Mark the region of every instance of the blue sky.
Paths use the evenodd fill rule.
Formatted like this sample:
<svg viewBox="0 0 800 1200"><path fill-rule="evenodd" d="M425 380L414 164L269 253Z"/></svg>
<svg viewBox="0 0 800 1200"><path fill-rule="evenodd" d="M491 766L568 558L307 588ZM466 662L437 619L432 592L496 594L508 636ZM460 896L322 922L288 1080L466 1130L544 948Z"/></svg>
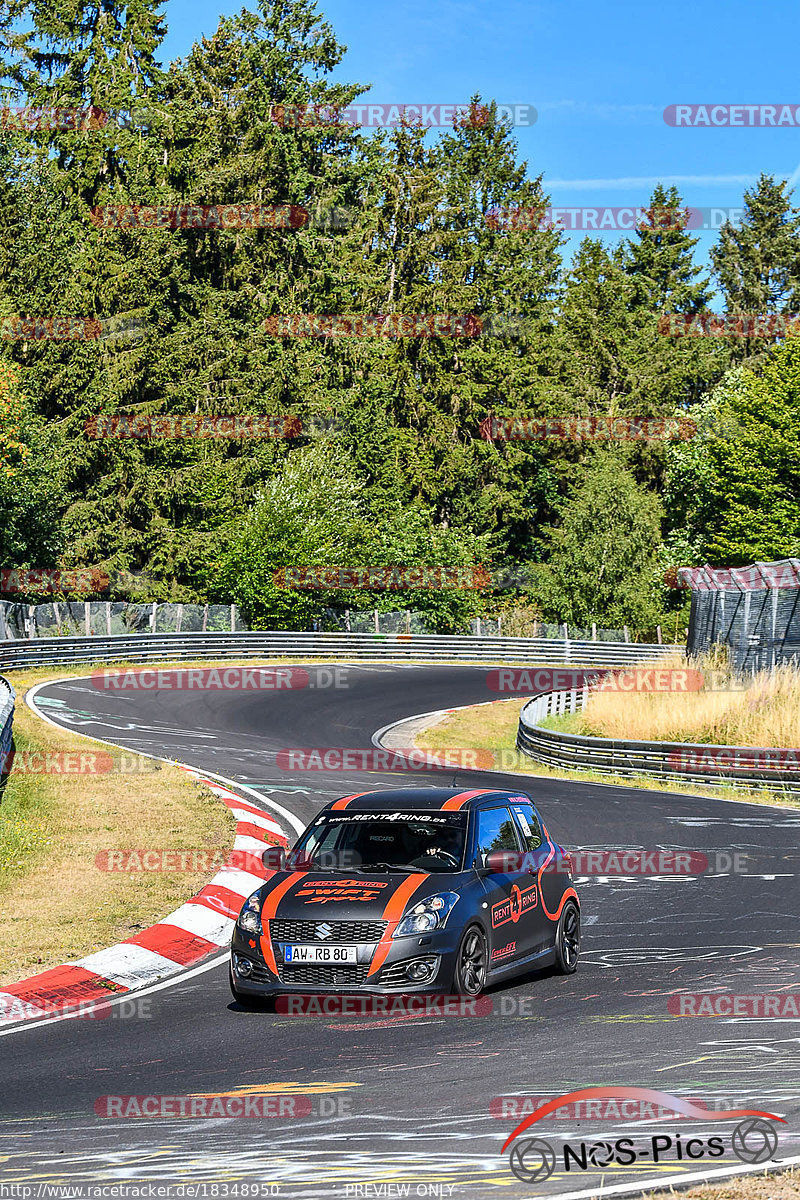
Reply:
<svg viewBox="0 0 800 1200"><path fill-rule="evenodd" d="M761 172L791 178L800 205L800 128L673 128L664 123L663 109L676 103L800 105L797 54L800 21L796 4L778 0L765 7L741 2L648 4L626 1L601 5L582 0L557 4L501 0L326 0L318 6L348 50L335 77L372 86L364 100L412 104L465 102L474 91L499 102L530 103L539 111L534 127L516 130L521 153L532 174L544 173L544 184L555 206L619 206L646 203L655 182L675 183L689 206L736 206ZM233 13L243 6L226 0L170 0L164 8L170 32L163 48L165 61L186 53L194 40L213 33L220 13ZM697 255L701 260L715 236L701 232ZM605 234L608 243L621 234Z"/></svg>

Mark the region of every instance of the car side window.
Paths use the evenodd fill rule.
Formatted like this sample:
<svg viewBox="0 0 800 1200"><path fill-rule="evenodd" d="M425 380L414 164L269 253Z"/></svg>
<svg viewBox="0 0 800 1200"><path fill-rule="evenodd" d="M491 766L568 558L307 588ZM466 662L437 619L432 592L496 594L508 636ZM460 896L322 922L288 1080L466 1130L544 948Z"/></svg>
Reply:
<svg viewBox="0 0 800 1200"><path fill-rule="evenodd" d="M542 844L544 839L539 821L534 812L532 805L525 803L513 802L513 809L521 828L526 850L531 851L538 849Z"/></svg>
<svg viewBox="0 0 800 1200"><path fill-rule="evenodd" d="M505 807L478 810L477 816L477 835L476 856L480 863L484 863L486 855L497 850L519 851L520 846L515 825L509 809Z"/></svg>

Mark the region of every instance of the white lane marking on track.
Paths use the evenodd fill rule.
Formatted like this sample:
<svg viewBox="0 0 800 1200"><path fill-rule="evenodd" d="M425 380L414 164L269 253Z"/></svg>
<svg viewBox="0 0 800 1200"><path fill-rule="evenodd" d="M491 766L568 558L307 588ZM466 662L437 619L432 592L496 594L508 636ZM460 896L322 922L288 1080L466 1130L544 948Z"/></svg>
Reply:
<svg viewBox="0 0 800 1200"><path fill-rule="evenodd" d="M582 1200L635 1192L637 1193L656 1188L660 1190L674 1184L684 1184L692 1182L702 1182L739 1175L760 1174L768 1170L776 1171L800 1163L800 1155L768 1164L734 1166L706 1171L701 1171L669 1176L659 1176L630 1183L570 1192L552 1192L553 1200Z"/></svg>
<svg viewBox="0 0 800 1200"><path fill-rule="evenodd" d="M305 830L306 825L293 814L273 800L251 787L214 772L202 770L202 774L234 788L247 792L258 800L261 804L265 804L273 809L281 816L300 834ZM36 697L40 689L47 686L68 682L74 678L90 678L90 676L70 677L45 681L36 685L27 692L24 698L27 705L36 715L57 729L63 730L63 725L49 717L35 704ZM121 748L118 743L91 735L77 734L77 736L86 736L93 740L117 749ZM162 755L148 754L143 756L174 765L176 760ZM182 763L191 770L200 769Z"/></svg>

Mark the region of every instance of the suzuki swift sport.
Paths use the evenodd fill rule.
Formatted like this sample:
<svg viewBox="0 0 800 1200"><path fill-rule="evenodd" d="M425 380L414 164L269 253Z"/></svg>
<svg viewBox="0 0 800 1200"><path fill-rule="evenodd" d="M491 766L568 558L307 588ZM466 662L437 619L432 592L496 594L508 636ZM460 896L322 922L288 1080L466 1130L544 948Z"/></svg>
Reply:
<svg viewBox="0 0 800 1200"><path fill-rule="evenodd" d="M549 964L565 974L576 970L580 941L580 903L572 882L570 857L552 839L530 796L502 790L458 791L430 788L370 792L335 800L316 816L287 856L273 849L264 852L265 865L280 865L242 907L233 932L230 977L233 996L242 1003L290 992L421 992L478 995L485 986Z"/></svg>

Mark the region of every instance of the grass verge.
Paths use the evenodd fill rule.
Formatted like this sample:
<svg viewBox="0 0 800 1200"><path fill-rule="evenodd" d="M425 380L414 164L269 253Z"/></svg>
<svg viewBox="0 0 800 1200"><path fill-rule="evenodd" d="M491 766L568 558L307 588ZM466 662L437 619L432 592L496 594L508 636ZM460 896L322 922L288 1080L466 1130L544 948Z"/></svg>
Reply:
<svg viewBox="0 0 800 1200"><path fill-rule="evenodd" d="M35 716L23 701L24 694L33 684L58 676L86 674L86 669L48 668L5 673L17 692L14 728L17 762L8 778L0 802L0 986L118 942L161 919L199 889L217 871L110 872L99 869L94 857L105 849L201 849L223 853L233 845L235 822L229 811L214 795L177 768L128 754L124 760L130 771L120 772L120 753L67 730L56 729ZM28 755L73 755L72 760L50 759L51 766L65 767L96 754L95 766L108 766L109 754L114 768L96 773L51 773L24 769Z"/></svg>
<svg viewBox="0 0 800 1200"><path fill-rule="evenodd" d="M516 751L515 746L520 711L526 699L515 698L483 704L455 711L417 736L414 743L419 749L440 752L461 749L488 751L494 757L497 769L548 778L568 779L640 788L660 792L739 800L754 803L800 808L800 799L766 791L745 789L726 786L707 787L697 784L665 783L645 775L625 776L594 771L554 768L538 763ZM574 733L582 730L572 722L580 722L580 714L566 714L548 720L547 727Z"/></svg>
<svg viewBox="0 0 800 1200"><path fill-rule="evenodd" d="M663 1200L666 1195L678 1196L683 1200L795 1200L800 1194L800 1173L793 1167L786 1170L752 1176L741 1177L697 1186L689 1189L678 1191L673 1190L647 1193L640 1200Z"/></svg>

